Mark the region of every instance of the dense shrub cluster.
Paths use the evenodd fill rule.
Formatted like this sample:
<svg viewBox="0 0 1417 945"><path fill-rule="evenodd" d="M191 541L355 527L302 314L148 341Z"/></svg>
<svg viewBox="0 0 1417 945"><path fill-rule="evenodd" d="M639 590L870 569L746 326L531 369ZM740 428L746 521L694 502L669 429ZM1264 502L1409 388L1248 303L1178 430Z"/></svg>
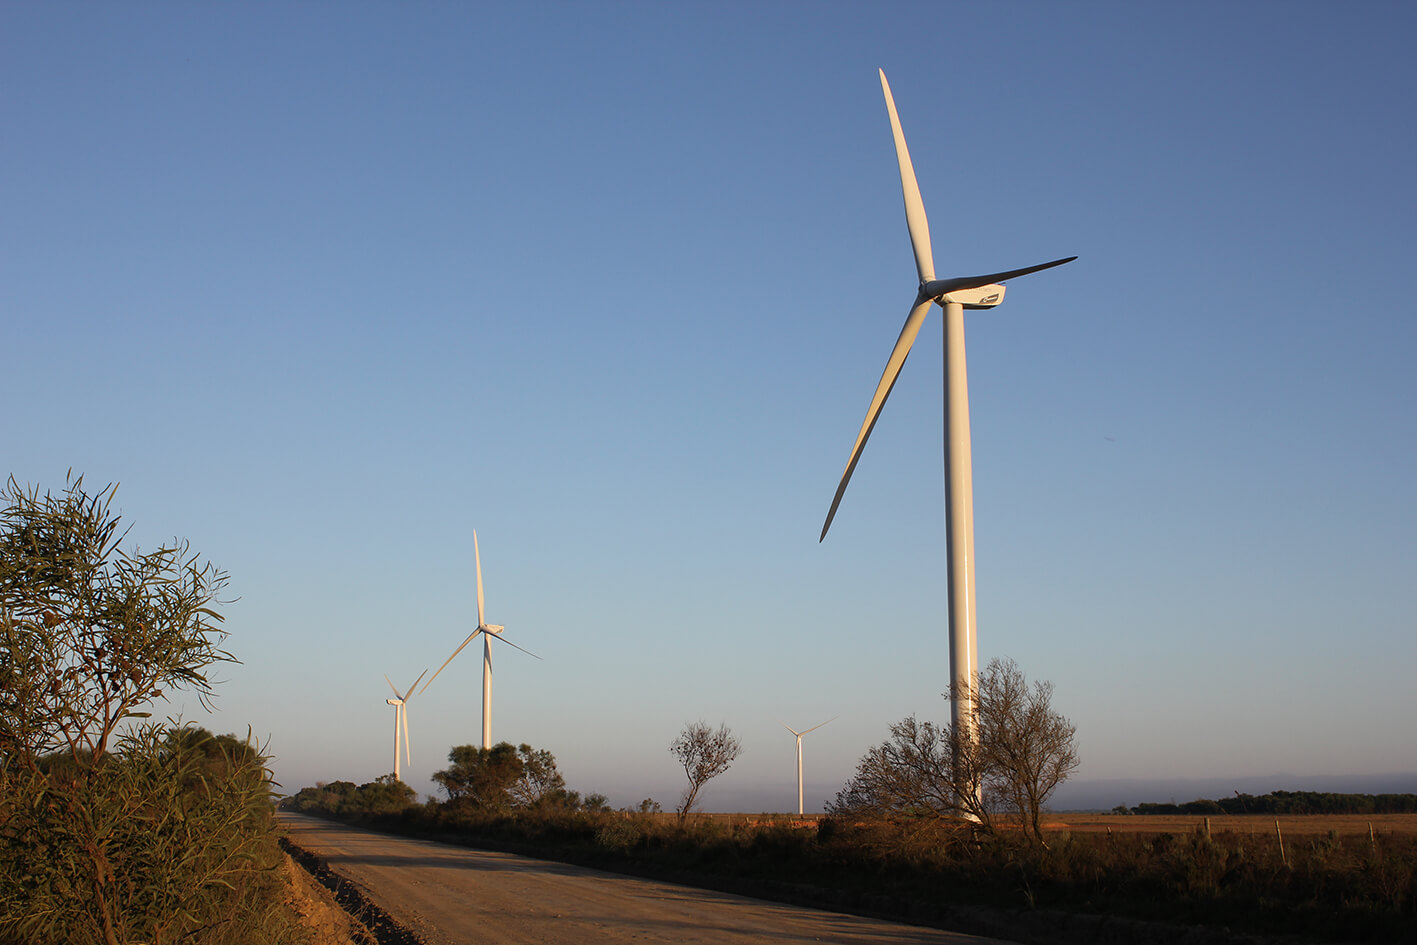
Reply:
<svg viewBox="0 0 1417 945"><path fill-rule="evenodd" d="M300 812L329 815L351 820L378 815L399 814L417 801L416 791L390 775L386 775L358 787L349 781L338 781L305 788L281 802L283 808Z"/></svg>
<svg viewBox="0 0 1417 945"><path fill-rule="evenodd" d="M90 767L63 755L46 756L35 770L10 770L0 775L0 940L41 945L180 941L213 945L298 942L306 937L284 906L270 782L264 755L248 741L191 727L146 726L118 736L114 749Z"/></svg>
<svg viewBox="0 0 1417 945"><path fill-rule="evenodd" d="M585 797L567 788L551 752L503 742L488 749L467 745L451 748L448 768L432 775L447 796L446 802L431 801L420 809L415 791L390 774L356 787L352 782L338 781L305 788L283 801L283 808L359 822L387 820L405 821L417 814L425 823L486 824L511 816L604 811L607 799L595 793Z"/></svg>

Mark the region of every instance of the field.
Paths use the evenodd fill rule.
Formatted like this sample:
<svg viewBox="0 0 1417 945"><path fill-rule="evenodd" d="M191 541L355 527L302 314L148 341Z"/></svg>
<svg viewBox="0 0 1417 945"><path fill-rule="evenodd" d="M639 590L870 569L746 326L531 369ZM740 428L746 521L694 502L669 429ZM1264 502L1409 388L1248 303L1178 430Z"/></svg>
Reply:
<svg viewBox="0 0 1417 945"><path fill-rule="evenodd" d="M1283 836L1325 836L1335 832L1339 837L1368 837L1370 826L1374 836L1417 836L1417 814L1329 815L1322 814L1302 815L1138 815L1097 813L1052 813L1044 815L1044 829L1049 832L1102 833L1190 833L1204 828L1208 818L1212 834L1274 835L1276 820ZM723 825L775 823L814 828L825 815L805 814L695 813L690 819L700 822L711 822ZM648 815L656 821L670 826L678 819L673 813ZM1000 827L1008 830L1007 820Z"/></svg>

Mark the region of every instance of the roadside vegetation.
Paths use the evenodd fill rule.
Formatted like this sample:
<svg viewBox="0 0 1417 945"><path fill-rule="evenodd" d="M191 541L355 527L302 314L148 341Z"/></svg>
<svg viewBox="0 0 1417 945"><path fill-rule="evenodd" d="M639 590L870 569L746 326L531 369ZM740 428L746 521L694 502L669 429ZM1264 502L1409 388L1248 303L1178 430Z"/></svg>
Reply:
<svg viewBox="0 0 1417 945"><path fill-rule="evenodd" d="M303 790L285 801L287 808L399 833L519 852L770 897L921 921L1022 941L1057 938L1066 926L1081 940L1130 940L1116 922L1153 921L1257 934L1290 934L1315 942L1406 941L1417 918L1417 836L1386 834L1289 838L1282 848L1275 833L1210 832L1204 828L1166 832L1075 833L1042 829L1039 810L1076 762L1072 725L1051 707L1052 687L1028 683L1016 666L1003 661L987 668L973 697L990 706L972 762L983 801L960 801L952 752L958 744L947 726L907 719L893 726L888 741L870 750L825 817L693 815L688 794L672 814L648 798L633 808L610 810L603 797L567 791L550 752L504 743L487 750L462 745L450 751L450 767L433 775L445 796L419 803L413 791L388 776L361 786L339 781ZM701 724L685 729L704 744L717 734ZM734 753L725 725L718 755ZM972 823L963 816L980 803L985 816ZM1152 929L1132 935L1163 942ZM686 763L691 790L695 768Z"/></svg>
<svg viewBox="0 0 1417 945"><path fill-rule="evenodd" d="M12 478L0 493L0 840L0 942L33 945L166 945L277 945L309 940L287 906L273 816L272 782L263 749L251 739L214 734L192 725L153 723L149 709L154 700L177 689L208 696L210 666L235 659L223 649L217 602L226 576L179 541L145 552L125 546L109 488L91 497L79 477L57 495L19 486Z"/></svg>

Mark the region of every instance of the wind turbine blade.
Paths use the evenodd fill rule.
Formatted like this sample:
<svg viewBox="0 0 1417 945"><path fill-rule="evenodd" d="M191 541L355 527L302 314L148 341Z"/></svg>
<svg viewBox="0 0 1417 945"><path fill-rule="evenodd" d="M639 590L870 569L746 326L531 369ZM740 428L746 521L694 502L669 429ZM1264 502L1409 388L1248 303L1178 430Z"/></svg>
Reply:
<svg viewBox="0 0 1417 945"><path fill-rule="evenodd" d="M482 630L478 629L472 632L463 642L445 661L423 687L420 691L420 694L428 688L441 672Z"/></svg>
<svg viewBox="0 0 1417 945"><path fill-rule="evenodd" d="M386 681L390 686L391 690L393 690L395 697L399 699L404 699L403 695L398 692L394 685L385 673L384 677Z"/></svg>
<svg viewBox="0 0 1417 945"><path fill-rule="evenodd" d="M800 734L804 735L822 727L832 721L836 720L840 716L837 716L804 731Z"/></svg>
<svg viewBox="0 0 1417 945"><path fill-rule="evenodd" d="M403 733L403 743L405 751L406 762L411 765L411 753L408 730L407 719L407 709L405 704L401 709Z"/></svg>
<svg viewBox="0 0 1417 945"><path fill-rule="evenodd" d="M1063 265L1077 259L1076 255L1020 269L977 276L961 277L932 281L922 287L922 294L935 298L952 291L980 287Z"/></svg>
<svg viewBox="0 0 1417 945"><path fill-rule="evenodd" d="M426 674L427 674L428 670L426 668L415 681L408 689L409 696L405 697L405 701L413 695L417 688L419 683Z"/></svg>
<svg viewBox="0 0 1417 945"><path fill-rule="evenodd" d="M495 634L490 636L508 644L519 650L540 660L542 658L509 640L502 634Z"/></svg>
<svg viewBox="0 0 1417 945"><path fill-rule="evenodd" d="M876 389L825 521L819 540L823 540L830 526L868 438L893 387L923 322L933 302L930 298L918 297L907 318Z"/></svg>
<svg viewBox="0 0 1417 945"><path fill-rule="evenodd" d="M780 722L785 728L795 736L799 736L805 733L800 733L793 729L785 723Z"/></svg>
<svg viewBox="0 0 1417 945"><path fill-rule="evenodd" d="M928 223L915 174L889 84L882 69L880 79L888 110L898 161L908 227L916 262L919 281L924 284L935 279Z"/></svg>
<svg viewBox="0 0 1417 945"><path fill-rule="evenodd" d="M474 529L474 543L476 567L477 595L477 606L478 624L480 628L484 623L484 600L482 578L480 564L480 552L478 546L476 531Z"/></svg>

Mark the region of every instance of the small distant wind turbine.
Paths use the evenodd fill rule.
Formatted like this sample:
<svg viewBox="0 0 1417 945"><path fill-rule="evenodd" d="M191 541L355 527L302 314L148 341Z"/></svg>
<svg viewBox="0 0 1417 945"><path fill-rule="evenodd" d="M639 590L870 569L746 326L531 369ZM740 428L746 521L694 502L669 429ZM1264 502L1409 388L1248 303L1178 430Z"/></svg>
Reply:
<svg viewBox="0 0 1417 945"><path fill-rule="evenodd" d="M395 707L394 746L394 772L396 780L401 780L400 747L411 765L411 756L408 737L407 714L407 702L411 699L414 690L427 672L426 668L415 681L401 695L386 673L384 677L394 692L395 699L386 699L386 703Z"/></svg>
<svg viewBox="0 0 1417 945"><path fill-rule="evenodd" d="M996 307L1005 295L1004 281L1068 263L1077 257L1069 257L1020 269L977 276L936 280L927 217L889 84L883 71L879 73L895 144L907 220L918 273L917 295L876 389L828 513L819 541L825 538L858 461L928 312L935 303L944 308L946 513L948 556L948 607L952 722L957 732L972 740L978 737L973 700L960 695L973 691L977 670L971 451L963 311Z"/></svg>
<svg viewBox="0 0 1417 945"><path fill-rule="evenodd" d="M804 814L803 799L803 769L802 740L805 735L835 720L838 716L800 732L781 722L787 730L796 736L796 763L797 785L798 815Z"/></svg>
<svg viewBox="0 0 1417 945"><path fill-rule="evenodd" d="M536 658L540 657L503 637L504 626L486 624L484 618L484 597L477 536L474 529L474 544L476 567L478 625L438 669L420 691L426 690L448 664L478 635L482 634L484 639L483 684L482 747L488 750L491 746L491 714L492 666L490 640L494 636L511 646Z"/></svg>

